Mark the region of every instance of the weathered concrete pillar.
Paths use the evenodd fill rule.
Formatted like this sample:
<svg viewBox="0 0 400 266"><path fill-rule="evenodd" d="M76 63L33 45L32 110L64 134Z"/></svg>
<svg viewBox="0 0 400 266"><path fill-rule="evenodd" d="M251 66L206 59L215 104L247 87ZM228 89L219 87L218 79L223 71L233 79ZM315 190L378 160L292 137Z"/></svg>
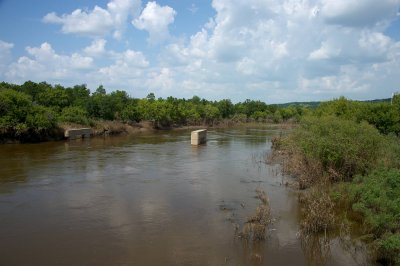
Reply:
<svg viewBox="0 0 400 266"><path fill-rule="evenodd" d="M67 138L71 140L73 139L84 138L89 138L91 134L91 128L82 128L78 129L69 129L65 130L64 134L65 138Z"/></svg>
<svg viewBox="0 0 400 266"><path fill-rule="evenodd" d="M201 130L192 131L191 134L191 144L194 145L198 145L206 143L207 139L207 130L205 129L199 129Z"/></svg>

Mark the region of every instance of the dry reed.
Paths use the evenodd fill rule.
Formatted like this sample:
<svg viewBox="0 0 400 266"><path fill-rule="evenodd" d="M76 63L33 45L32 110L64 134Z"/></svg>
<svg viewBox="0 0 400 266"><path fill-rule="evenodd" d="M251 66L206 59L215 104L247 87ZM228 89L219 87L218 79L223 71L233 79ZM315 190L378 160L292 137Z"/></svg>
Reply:
<svg viewBox="0 0 400 266"><path fill-rule="evenodd" d="M260 205L256 209L255 214L247 219L241 231L238 235L242 238L247 240L258 241L266 239L266 231L267 227L271 222L271 209L269 204L269 200L265 192L257 188L256 193L256 197L261 201Z"/></svg>

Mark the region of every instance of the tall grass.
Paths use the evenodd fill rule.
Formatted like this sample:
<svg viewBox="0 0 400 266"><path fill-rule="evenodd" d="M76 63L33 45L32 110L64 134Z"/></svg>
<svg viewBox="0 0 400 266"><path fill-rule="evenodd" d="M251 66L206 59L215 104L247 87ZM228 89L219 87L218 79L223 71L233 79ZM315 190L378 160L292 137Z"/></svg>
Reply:
<svg viewBox="0 0 400 266"><path fill-rule="evenodd" d="M300 188L307 188L317 183L326 182L348 181L358 174L364 175L379 165L384 162L385 148L385 138L380 134L376 128L366 123L362 123L358 124L353 121L345 120L335 117L328 116L326 117L311 117L305 118L299 126L287 137L275 142L274 147L279 149L287 154L288 161L285 165L285 169L290 174L299 177Z"/></svg>
<svg viewBox="0 0 400 266"><path fill-rule="evenodd" d="M298 178L299 189L305 189L304 195L301 199L303 208L302 213L301 230L303 234L316 234L336 229L340 223L335 216L335 198L341 197L341 201L346 201L347 211L358 213L355 217L360 217L360 221L364 226L364 233L370 236L372 246L376 248L377 259L387 265L400 265L400 141L398 137L381 135L375 127L365 122L358 123L353 120L348 120L333 116L305 117L298 127L286 136L273 141L273 147L276 154L283 158L283 170ZM342 183L345 189L338 193L334 193L332 183Z"/></svg>
<svg viewBox="0 0 400 266"><path fill-rule="evenodd" d="M255 214L249 217L243 226L242 230L239 234L240 237L247 240L258 241L266 239L266 231L267 227L271 222L271 209L269 204L269 200L265 192L261 190L257 189L256 192L257 197L261 202L256 209Z"/></svg>

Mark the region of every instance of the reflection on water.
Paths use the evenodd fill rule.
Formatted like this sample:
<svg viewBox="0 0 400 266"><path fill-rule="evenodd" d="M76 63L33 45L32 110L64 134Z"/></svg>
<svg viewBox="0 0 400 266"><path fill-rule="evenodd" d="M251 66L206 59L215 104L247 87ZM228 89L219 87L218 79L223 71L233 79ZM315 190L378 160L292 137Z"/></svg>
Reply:
<svg viewBox="0 0 400 266"><path fill-rule="evenodd" d="M0 265L213 265L309 265L311 260L297 235L298 206L296 193L284 186L278 166L253 163L255 156L269 151L271 137L279 133L279 129L236 129L209 131L207 145L196 147L190 145L190 132L162 132L155 134L106 138L24 145L2 145L0 152ZM276 220L269 229L269 238L262 243L245 242L235 237L233 223L242 223L253 213L258 203L255 194L256 187L265 190L269 196L273 215ZM354 264L351 258L336 260L334 256L329 256L326 261L330 265L347 265ZM340 255L344 251L339 247L334 251Z"/></svg>

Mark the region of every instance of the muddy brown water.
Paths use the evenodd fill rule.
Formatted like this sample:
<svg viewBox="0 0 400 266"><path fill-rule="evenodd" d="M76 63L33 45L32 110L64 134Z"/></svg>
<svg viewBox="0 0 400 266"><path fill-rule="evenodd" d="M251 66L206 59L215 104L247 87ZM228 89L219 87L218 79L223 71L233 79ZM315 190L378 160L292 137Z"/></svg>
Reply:
<svg viewBox="0 0 400 266"><path fill-rule="evenodd" d="M280 133L280 129L268 128L209 130L207 144L199 147L190 146L190 131L171 132L165 131L152 134L102 138L73 141L0 146L0 265L320 265L318 248L306 249L298 237L298 209L296 192L283 185L285 178L280 174L279 166L256 163L262 156L270 151L272 136ZM247 242L235 236L235 224L241 225L254 211L259 202L255 197L256 188L265 190L269 198L275 222L268 228L268 240L259 243ZM356 265L359 260L338 244L334 244L324 263L328 265Z"/></svg>

